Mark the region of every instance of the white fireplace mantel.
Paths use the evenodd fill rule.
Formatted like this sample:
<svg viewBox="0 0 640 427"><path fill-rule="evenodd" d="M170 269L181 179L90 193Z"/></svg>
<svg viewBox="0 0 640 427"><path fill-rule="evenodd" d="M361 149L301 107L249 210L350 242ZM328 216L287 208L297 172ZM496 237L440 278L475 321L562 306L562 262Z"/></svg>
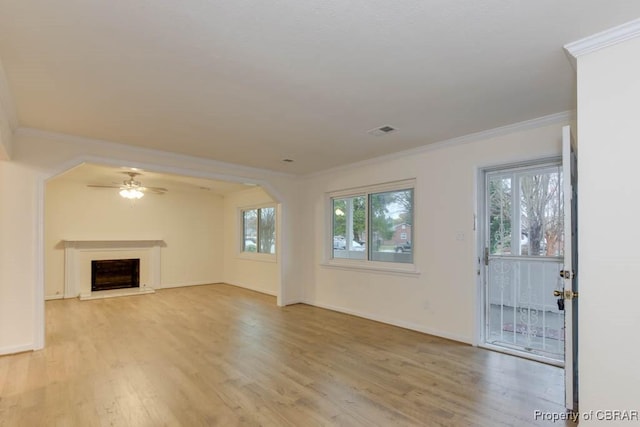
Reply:
<svg viewBox="0 0 640 427"><path fill-rule="evenodd" d="M74 298L80 296L81 300L92 298L90 273L92 260L140 258L141 262L140 269L140 292L147 292L159 288L161 283L160 278L161 271L160 250L164 243L163 239L155 239L151 240L63 240L65 251L65 279L64 298Z"/></svg>

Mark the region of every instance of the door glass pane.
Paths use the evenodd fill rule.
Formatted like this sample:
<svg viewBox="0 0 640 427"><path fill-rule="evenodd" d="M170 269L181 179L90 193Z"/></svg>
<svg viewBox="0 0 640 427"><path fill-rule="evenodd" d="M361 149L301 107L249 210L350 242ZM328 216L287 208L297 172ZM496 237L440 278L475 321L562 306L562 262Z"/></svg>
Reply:
<svg viewBox="0 0 640 427"><path fill-rule="evenodd" d="M513 180L511 176L491 176L488 180L488 205L490 249L490 254L495 255L508 255L512 253L511 249L512 243L512 216L513 212L512 205L513 196L512 191L512 182Z"/></svg>
<svg viewBox="0 0 640 427"><path fill-rule="evenodd" d="M520 191L520 254L526 256L562 256L564 244L563 239L564 222L563 211L563 195L560 168L551 168L544 170L523 174L519 177Z"/></svg>
<svg viewBox="0 0 640 427"><path fill-rule="evenodd" d="M259 244L258 251L261 253L275 254L275 207L270 207L268 208L263 208L259 209Z"/></svg>
<svg viewBox="0 0 640 427"><path fill-rule="evenodd" d="M392 262L413 263L412 229L413 223L413 189L370 194L370 198L371 260Z"/></svg>
<svg viewBox="0 0 640 427"><path fill-rule="evenodd" d="M366 259L366 196L354 196L356 197L341 198L332 200L333 221L333 258Z"/></svg>

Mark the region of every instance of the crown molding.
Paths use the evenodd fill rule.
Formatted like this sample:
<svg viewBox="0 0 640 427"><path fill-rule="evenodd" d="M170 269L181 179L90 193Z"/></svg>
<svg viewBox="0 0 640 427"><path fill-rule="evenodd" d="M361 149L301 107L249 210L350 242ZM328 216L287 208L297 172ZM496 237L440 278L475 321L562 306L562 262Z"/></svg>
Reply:
<svg viewBox="0 0 640 427"><path fill-rule="evenodd" d="M570 60L574 66L577 58L584 55L592 53L607 47L615 45L640 36L640 18L589 36L565 45L564 48Z"/></svg>
<svg viewBox="0 0 640 427"><path fill-rule="evenodd" d="M333 168L305 175L304 178L313 178L346 170L350 170L354 168L382 163L401 158L415 156L427 152L471 143L520 131L528 130L561 123L566 124L575 119L576 115L576 111L566 111L491 129L470 134L438 142L428 144L415 148L397 152L353 163L343 165Z"/></svg>
<svg viewBox="0 0 640 427"><path fill-rule="evenodd" d="M232 168L239 173L256 174L271 176L312 178L358 167L381 163L396 159L418 155L422 153L475 142L512 133L559 123L568 123L575 118L576 111L565 111L561 112L466 135L425 145L418 147L339 166L310 174L296 175L288 173L223 162L211 159L199 158L182 154L129 145L102 140L94 139L24 127L16 129L15 135L73 142L90 145L107 146L120 148L123 152L130 151L156 155L160 157L180 158L198 164L205 164L213 168L217 167ZM104 163L104 158L89 156L84 160ZM229 179L220 177L201 176L212 179ZM139 164L143 168L149 168L148 165ZM185 173L177 171L174 173Z"/></svg>
<svg viewBox="0 0 640 427"><path fill-rule="evenodd" d="M290 173L258 168L234 163L230 163L208 158L197 157L189 155L144 147L137 146L105 140L96 139L37 129L25 127L20 127L14 131L15 136L27 137L31 137L68 142L91 146L102 147L118 150L125 156L127 152L132 153L139 153L145 155L171 160L179 159L192 164L202 165L214 169L232 169L239 174L245 174L249 176L291 177L296 176ZM101 158L94 156L87 156L92 157Z"/></svg>

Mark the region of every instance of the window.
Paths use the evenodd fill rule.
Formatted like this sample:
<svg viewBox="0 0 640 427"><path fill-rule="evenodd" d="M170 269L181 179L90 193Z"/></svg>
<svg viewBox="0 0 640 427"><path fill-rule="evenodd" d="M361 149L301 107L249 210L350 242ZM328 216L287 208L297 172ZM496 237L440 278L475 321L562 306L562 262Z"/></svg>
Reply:
<svg viewBox="0 0 640 427"><path fill-rule="evenodd" d="M562 175L561 166L551 166L491 172L487 174L487 211L489 240L487 244L490 255L503 256L538 256L556 257L563 256L564 242L564 229Z"/></svg>
<svg viewBox="0 0 640 427"><path fill-rule="evenodd" d="M414 196L413 182L404 182L399 184L374 187L350 194L335 193L331 196L332 238L332 258L413 264L412 237Z"/></svg>
<svg viewBox="0 0 640 427"><path fill-rule="evenodd" d="M247 252L271 254L275 254L275 207L265 207L261 208L242 210L242 251Z"/></svg>

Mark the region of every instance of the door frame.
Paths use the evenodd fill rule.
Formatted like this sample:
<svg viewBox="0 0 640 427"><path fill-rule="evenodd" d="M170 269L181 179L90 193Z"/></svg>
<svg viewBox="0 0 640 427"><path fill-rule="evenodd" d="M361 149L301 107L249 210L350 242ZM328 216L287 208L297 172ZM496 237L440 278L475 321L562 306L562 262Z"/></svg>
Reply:
<svg viewBox="0 0 640 427"><path fill-rule="evenodd" d="M484 250L487 237L487 230L486 223L487 219L486 192L486 174L507 169L512 170L532 168L552 163L562 166L562 155L559 156L550 156L515 162L501 163L478 168L476 177L477 183L476 197L477 211L475 222L476 236L476 281L477 285L476 300L476 331L474 344L478 347L497 351L517 357L521 357L564 368L564 363L541 355L533 354L525 355L521 352L503 347L495 346L485 343L486 301L487 296L486 287L488 276L487 268L484 262Z"/></svg>

